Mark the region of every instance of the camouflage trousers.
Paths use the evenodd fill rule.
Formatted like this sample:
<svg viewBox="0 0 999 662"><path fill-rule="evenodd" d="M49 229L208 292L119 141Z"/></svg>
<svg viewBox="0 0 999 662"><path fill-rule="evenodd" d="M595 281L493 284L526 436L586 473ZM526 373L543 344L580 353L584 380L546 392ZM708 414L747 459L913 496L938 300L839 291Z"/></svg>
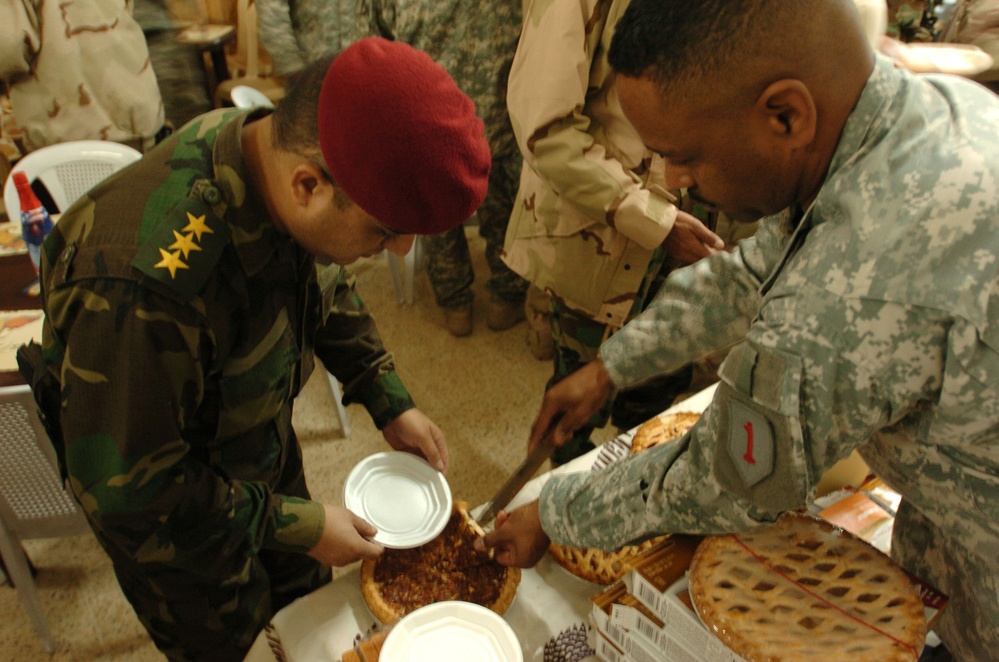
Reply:
<svg viewBox="0 0 999 662"><path fill-rule="evenodd" d="M212 109L213 105L206 87L206 75L201 61L202 56L194 47L183 44L177 40L177 30L157 30L145 33L151 63L157 79L163 101L166 120L178 129L192 119Z"/></svg>
<svg viewBox="0 0 999 662"><path fill-rule="evenodd" d="M263 550L253 557L219 558L215 566L198 573L161 566L136 565L98 533L98 538L111 557L120 587L159 650L171 660L243 661L258 634L278 610L330 581L331 569L306 555ZM274 493L308 498L297 439L291 438L285 473L273 488Z"/></svg>
<svg viewBox="0 0 999 662"><path fill-rule="evenodd" d="M673 373L657 377L636 387L620 391L592 416L586 425L577 430L569 440L552 455L554 464L563 464L595 447L589 439L594 429L602 427L610 421L620 430L628 430L660 413L674 402L678 396L688 391L693 375L693 365L688 365ZM596 358L601 345L614 329L589 317L570 310L553 297L551 301L552 313L551 323L554 346L554 372L547 384L549 388ZM641 290L629 315L629 319L639 314L658 290L664 278L676 265L667 260L661 248L651 261Z"/></svg>
<svg viewBox="0 0 999 662"><path fill-rule="evenodd" d="M508 268L501 258L506 231L517 190L522 159L518 151L507 156L493 158L486 197L476 213L480 235L486 240L485 255L490 274L486 287L492 297L502 301L520 303L525 299L528 282ZM473 297L471 288L474 278L471 256L463 225L444 233L423 237L421 241L427 257L427 272L437 305L443 308L460 308L470 305Z"/></svg>

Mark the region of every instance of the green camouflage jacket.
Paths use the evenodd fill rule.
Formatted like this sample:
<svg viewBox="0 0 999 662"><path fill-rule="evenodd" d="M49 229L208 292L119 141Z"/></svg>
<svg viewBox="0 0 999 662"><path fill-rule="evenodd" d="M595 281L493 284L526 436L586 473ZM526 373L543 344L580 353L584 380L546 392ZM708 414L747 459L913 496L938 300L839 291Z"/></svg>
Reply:
<svg viewBox="0 0 999 662"><path fill-rule="evenodd" d="M602 345L601 356L616 386L623 387L672 370L707 351L745 336L748 342L725 360L716 397L692 432L679 441L619 463L591 476L554 477L541 492L541 521L553 540L608 548L665 531L718 532L756 527L813 498L818 479L836 462L857 448L874 471L904 497L895 522L892 555L905 567L935 585L952 598L937 629L957 660L992 659L999 646L999 441L999 127L999 99L979 86L956 77L911 75L879 56L872 76L844 128L823 187L809 209L770 218L732 253L721 253L670 275L651 307Z"/></svg>
<svg viewBox="0 0 999 662"><path fill-rule="evenodd" d="M64 460L73 490L99 536L137 563L156 562L207 574L216 557L251 556L263 548L304 552L316 544L325 519L322 504L274 492L274 483L288 460L299 462L301 452L291 427L292 401L309 376L316 356L344 384L345 401L363 402L380 428L413 405L349 276L337 265L321 268L290 239L275 229L250 181L241 156L239 135L247 114L230 109L204 114L152 150L144 159L100 184L65 213L43 246L44 348L46 362L62 386L61 424L66 446Z"/></svg>
<svg viewBox="0 0 999 662"><path fill-rule="evenodd" d="M558 297L564 305L582 314L615 327L624 324L640 290L654 253L672 229L677 210L666 188L664 161L649 154L636 130L624 116L617 98L615 76L606 58L616 24L630 0L536 0L530 5L510 76L507 102L517 143L525 159L518 194L507 230L504 261L515 271L536 286Z"/></svg>

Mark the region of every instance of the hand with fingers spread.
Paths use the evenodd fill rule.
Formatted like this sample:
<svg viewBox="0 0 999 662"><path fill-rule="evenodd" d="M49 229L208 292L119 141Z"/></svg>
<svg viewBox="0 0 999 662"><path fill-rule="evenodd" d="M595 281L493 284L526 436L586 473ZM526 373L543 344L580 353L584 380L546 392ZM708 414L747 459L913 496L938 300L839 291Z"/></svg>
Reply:
<svg viewBox="0 0 999 662"><path fill-rule="evenodd" d="M375 527L346 508L325 504L325 523L320 541L308 552L309 556L325 564L332 566L342 566L361 559L373 559L381 555L384 550L382 545L371 540L378 531Z"/></svg>
<svg viewBox="0 0 999 662"><path fill-rule="evenodd" d="M475 541L475 549L480 552L493 552L493 558L502 565L525 568L532 567L538 563L549 547L550 540L542 529L537 501L533 501L511 512L500 511L495 521L494 530Z"/></svg>
<svg viewBox="0 0 999 662"><path fill-rule="evenodd" d="M390 422L382 431L386 440L393 449L412 453L423 457L433 466L446 475L449 465L449 457L447 445L443 434L437 425L418 409L409 409Z"/></svg>
<svg viewBox="0 0 999 662"><path fill-rule="evenodd" d="M687 212L678 211L673 227L665 239L664 244L669 255L685 263L692 263L702 258L723 250L725 246L724 241L701 221Z"/></svg>
<svg viewBox="0 0 999 662"><path fill-rule="evenodd" d="M539 414L532 426L529 442L529 450L533 450L552 427L551 443L557 447L565 443L576 429L582 427L610 396L613 389L613 384L600 359L597 358L556 384L546 391Z"/></svg>

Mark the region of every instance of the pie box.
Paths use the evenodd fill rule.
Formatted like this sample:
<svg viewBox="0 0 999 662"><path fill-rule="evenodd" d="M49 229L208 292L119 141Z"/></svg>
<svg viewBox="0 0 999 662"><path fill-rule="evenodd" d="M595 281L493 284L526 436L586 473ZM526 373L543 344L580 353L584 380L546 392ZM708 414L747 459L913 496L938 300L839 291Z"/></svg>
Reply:
<svg viewBox="0 0 999 662"><path fill-rule="evenodd" d="M629 658L610 641L607 638L603 633L597 630L595 637L595 643L594 648L597 658L604 662L632 662Z"/></svg>
<svg viewBox="0 0 999 662"><path fill-rule="evenodd" d="M703 624L695 611L689 596L687 577L684 573L681 577L664 591L666 617L661 620L654 615L643 605L644 611L634 610L615 610L613 621L628 633L637 643L644 644L658 656L652 659L666 659L681 662L746 662L743 658L731 650L709 630ZM633 619L630 625L625 619Z"/></svg>
<svg viewBox="0 0 999 662"><path fill-rule="evenodd" d="M642 555L631 572L625 575L623 580L629 592L645 610L617 610L614 624L628 632L635 632L658 651L660 660L665 653L668 659L684 659L675 651L679 650L691 656L690 660L707 660L711 662L743 662L742 658L731 650L703 625L693 608L687 589L686 573L703 536L672 536Z"/></svg>
<svg viewBox="0 0 999 662"><path fill-rule="evenodd" d="M592 598L593 606L590 619L597 633L597 644L604 644L603 654L597 653L602 659L617 662L659 662L665 659L674 662L700 662L704 660L721 659L729 660L733 658L710 658L685 646L679 639L669 635L669 629L629 592L623 581L618 581Z"/></svg>
<svg viewBox="0 0 999 662"><path fill-rule="evenodd" d="M686 574L701 537L671 536L662 543L674 542L677 546L664 550L661 543L647 551L636 561L635 568L622 579L627 589L665 625L659 636L675 638L690 650L697 652L704 660L742 660L704 626L693 607L687 588ZM915 586L923 603L928 632L934 626L949 598L934 587L903 569ZM610 624L627 634L620 621ZM865 521L863 516L856 521Z"/></svg>
<svg viewBox="0 0 999 662"><path fill-rule="evenodd" d="M667 588L687 572L697 548L703 538L702 536L674 535L665 539L642 554L635 562L633 569L623 577L626 589L663 621L668 616L665 601Z"/></svg>
<svg viewBox="0 0 999 662"><path fill-rule="evenodd" d="M612 605L629 595L623 581L618 580L590 598L592 604L590 616L590 621L599 634L614 644L619 651L624 651L626 634L621 628L611 622Z"/></svg>

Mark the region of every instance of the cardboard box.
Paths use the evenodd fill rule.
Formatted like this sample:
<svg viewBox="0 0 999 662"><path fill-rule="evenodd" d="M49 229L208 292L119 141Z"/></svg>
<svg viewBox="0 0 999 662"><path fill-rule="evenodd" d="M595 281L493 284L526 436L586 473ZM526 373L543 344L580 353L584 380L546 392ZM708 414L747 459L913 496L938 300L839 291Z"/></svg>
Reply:
<svg viewBox="0 0 999 662"><path fill-rule="evenodd" d="M668 538L649 549L636 560L633 570L626 574L623 579L628 591L635 596L662 620L664 606L660 604L664 591L686 573L696 550L703 537L697 536L675 535Z"/></svg>
<svg viewBox="0 0 999 662"><path fill-rule="evenodd" d="M598 633L603 637L629 660L636 662L660 662L665 659L680 662L730 662L734 659L726 647L700 623L690 607L685 607L687 613L669 620L661 618L647 602L641 599L634 586L641 586L648 596L663 596L664 605L670 586L683 579L701 537L674 536L659 543L644 553L636 563L636 567L622 580L611 585L594 596L590 619ZM692 628L696 630L696 635L686 632ZM678 607L663 607L672 611Z"/></svg>
<svg viewBox="0 0 999 662"><path fill-rule="evenodd" d="M632 662L622 650L618 649L598 628L595 638L595 649L597 657L604 662Z"/></svg>
<svg viewBox="0 0 999 662"><path fill-rule="evenodd" d="M708 662L743 662L742 658L731 650L704 626L694 609L689 597L687 577L685 573L663 591L650 592L648 583L642 591L647 596L656 596L654 601L658 612L651 614L652 618L640 611L628 612L620 611L619 621L614 623L625 630L625 617L634 617L635 628L625 632L635 632L654 645L660 656L667 655L666 659L690 660L702 660ZM651 613L653 605L638 598Z"/></svg>
<svg viewBox="0 0 999 662"><path fill-rule="evenodd" d="M611 622L612 605L618 602L628 595L626 587L622 581L617 581L590 598L592 603L590 621L598 633L602 635L616 646L620 651L624 652L626 633Z"/></svg>

